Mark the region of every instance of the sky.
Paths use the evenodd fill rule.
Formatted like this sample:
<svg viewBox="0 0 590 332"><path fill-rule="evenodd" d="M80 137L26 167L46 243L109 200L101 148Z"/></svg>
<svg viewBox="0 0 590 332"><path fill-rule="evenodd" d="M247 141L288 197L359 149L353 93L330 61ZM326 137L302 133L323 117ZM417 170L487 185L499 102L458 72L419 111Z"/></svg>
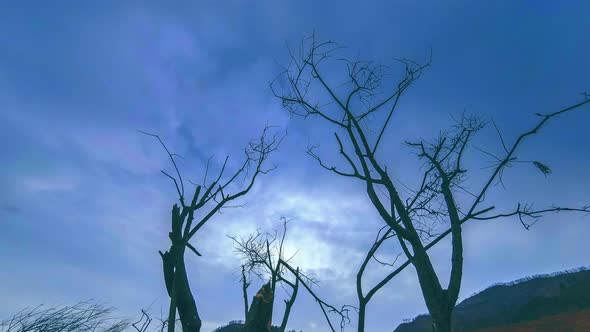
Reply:
<svg viewBox="0 0 590 332"><path fill-rule="evenodd" d="M323 170L304 152L309 144L320 144L325 156L336 156L331 127L316 119L291 118L271 92L268 84L289 61L287 48L313 33L319 40L331 40L345 46L341 54L395 66L394 58L427 59L432 51L432 65L402 99L384 141L389 169L396 178L412 183L418 178L416 156L403 143L406 139L433 138L450 124L451 116L467 111L494 120L509 142L536 123L535 113L548 113L580 101L590 89L590 22L588 1L369 1L257 1L116 1L4 2L0 7L0 268L0 318L5 318L27 306L70 304L91 298L116 307L122 315L133 316L149 306L156 315L168 308L158 251L167 249L170 210L177 198L173 184L159 170L172 170L165 153L154 139L138 133L138 129L159 134L170 149L186 158L178 163L186 179L201 180L209 157L217 170L227 154L233 169L242 161L241 149L269 123L288 135L271 160L278 169L260 178L250 193L240 201L245 207L225 210L198 232L194 244L203 256L187 255L189 277L206 332L243 316L238 269L240 262L227 235L243 236L258 229L278 228L281 215L292 219L287 237L287 249L298 254L293 262L321 281L316 292L333 305L356 304L354 275L382 223L359 183ZM465 224L465 268L460 300L494 283L588 265L588 215L549 214L527 232L516 219ZM547 178L525 163L508 169L505 178L506 188L496 187L488 199L506 211L523 201L539 206L582 206L590 201L589 106L555 120L523 146L523 159L541 160L554 170ZM413 268L406 269L378 293L368 306L366 331L392 331L402 320L427 312ZM301 291L287 327L308 332L329 330L311 296ZM444 241L432 250L432 259L443 280L448 279L450 242ZM471 183L476 187L490 158L470 149ZM494 130L485 130L475 144L494 152L501 147ZM372 284L388 273L388 268L371 265L366 283ZM382 251L383 258L396 256L392 245ZM251 293L263 283L255 281L250 289Z"/></svg>

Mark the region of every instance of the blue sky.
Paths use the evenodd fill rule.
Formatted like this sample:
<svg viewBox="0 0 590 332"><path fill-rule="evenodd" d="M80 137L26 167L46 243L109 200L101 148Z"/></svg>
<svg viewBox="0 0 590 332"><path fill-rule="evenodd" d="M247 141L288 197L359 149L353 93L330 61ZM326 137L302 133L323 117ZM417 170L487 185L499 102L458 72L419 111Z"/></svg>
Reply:
<svg viewBox="0 0 590 332"><path fill-rule="evenodd" d="M432 48L433 64L403 99L385 142L393 163L389 166L399 178L414 182L416 159L402 143L404 139L432 138L449 123L452 115L466 110L494 119L509 141L534 124L536 112L548 113L580 100L584 91L590 90L590 19L590 3L583 1L477 1L301 1L182 1L164 5L160 2L4 2L0 9L0 190L0 317L5 317L27 305L64 304L92 298L117 306L123 314L134 315L152 303L154 312L167 307L158 251L166 248L170 208L176 198L172 184L158 170L170 168L165 155L153 140L136 132L140 129L160 134L174 151L186 157L180 166L188 178L201 178L207 158L213 155L214 167L230 154L230 168L240 162L240 149L268 123L289 131L281 150L272 157L279 169L258 181L242 209L232 209L217 217L199 233L195 242L203 258L188 257L190 278L206 331L234 319L242 319L241 292L235 269L239 263L226 234L237 235L277 226L280 215L294 219L288 238L288 247L301 249L295 261L322 281L318 292L333 304L354 304L354 273L381 224L359 184L323 171L304 151L308 144L322 142L322 151L333 152L330 129L319 122L289 117L267 88L270 81L288 61L286 46L315 31L317 38L334 40L347 47L342 54L389 63L394 57L426 58ZM461 299L495 282L588 265L588 215L549 215L528 232L515 220L474 223L465 227L465 270ZM590 197L589 106L554 122L524 146L523 158L539 159L552 166L553 174L546 178L526 166L512 168L506 176L507 190L499 188L489 197L508 209L518 201L533 202L540 207L554 203L570 206L586 205ZM367 331L392 331L402 320L426 311L413 270L407 269L382 290L369 305ZM290 327L306 331L326 331L325 322L311 298L302 292L293 310ZM448 273L448 242L432 250L433 259L442 276ZM485 131L477 143L492 150L500 148L493 131ZM484 173L485 157L472 151L475 175ZM388 271L374 266L369 282Z"/></svg>

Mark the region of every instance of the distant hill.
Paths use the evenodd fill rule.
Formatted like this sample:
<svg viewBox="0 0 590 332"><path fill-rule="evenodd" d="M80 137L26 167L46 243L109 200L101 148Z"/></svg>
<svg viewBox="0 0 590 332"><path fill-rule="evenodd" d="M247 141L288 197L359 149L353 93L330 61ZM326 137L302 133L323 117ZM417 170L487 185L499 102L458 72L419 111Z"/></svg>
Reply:
<svg viewBox="0 0 590 332"><path fill-rule="evenodd" d="M228 325L217 328L211 332L242 332L243 322L241 321L229 321ZM279 332L279 328L275 326L272 326L272 331L270 332Z"/></svg>
<svg viewBox="0 0 590 332"><path fill-rule="evenodd" d="M539 325L543 322L542 318L555 315L553 323L560 322L559 317L575 320L587 313L586 309L590 309L590 271L587 267L548 275L540 275L517 280L513 282L494 285L466 299L457 305L453 315L453 328L455 332L504 331L530 331L528 330L508 330L507 327L519 326L519 323L538 321ZM420 315L410 322L406 322L399 325L393 332L431 332L431 321L429 315ZM482 330L488 328L503 326L502 330ZM590 331L583 328L581 331Z"/></svg>
<svg viewBox="0 0 590 332"><path fill-rule="evenodd" d="M563 332L568 331L574 332L576 331L585 332L590 331L590 310L582 310L571 313L565 313L549 316L535 320L513 324L509 326L500 326L478 330L475 332L554 332L559 331Z"/></svg>

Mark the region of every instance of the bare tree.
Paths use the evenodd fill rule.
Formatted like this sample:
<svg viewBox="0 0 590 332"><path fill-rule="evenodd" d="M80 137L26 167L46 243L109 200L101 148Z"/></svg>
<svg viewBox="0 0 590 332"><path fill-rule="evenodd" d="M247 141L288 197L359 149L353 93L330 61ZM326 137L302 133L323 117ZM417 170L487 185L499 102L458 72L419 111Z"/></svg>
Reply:
<svg viewBox="0 0 590 332"><path fill-rule="evenodd" d="M120 332L126 329L129 324L127 320L113 316L113 308L108 308L92 302L86 301L70 306L44 308L42 305L32 308L22 310L11 318L7 320L0 322L0 332L35 332L39 331L56 332Z"/></svg>
<svg viewBox="0 0 590 332"><path fill-rule="evenodd" d="M300 285L311 295L318 304L328 324L331 331L335 332L334 326L328 314L332 313L338 316L340 320L340 331L350 322L349 311L356 308L346 305L339 309L321 299L311 287L318 285L318 281L308 274L301 271L299 267L292 266L291 262L297 252L287 258L285 257L284 244L289 221L282 216L282 232L264 233L259 231L244 238L230 237L236 245L236 251L241 257L243 262L242 269L248 275L252 274L263 280L269 280L273 294L277 285L290 288L288 299L284 300L286 306L280 326L280 331L285 331L287 322Z"/></svg>
<svg viewBox="0 0 590 332"><path fill-rule="evenodd" d="M346 66L346 79L343 85L329 82L322 69L326 61L334 57L338 47L332 42L317 43L314 37L304 40L296 53L291 53L291 64L279 78L271 83L271 89L291 115L317 119L336 128L335 139L340 154L348 170L329 164L317 154L315 146L308 147L308 154L317 160L321 167L340 176L363 181L367 195L387 227L387 231L375 242L357 275L357 288L360 310L358 331L363 331L365 306L372 296L394 276L410 264L415 267L423 296L432 319L434 332L447 332L451 330L451 315L459 295L463 268L463 246L462 225L469 220L487 220L517 216L526 229L544 214L551 212L590 212L590 207L568 208L555 206L537 210L526 204L516 204L516 208L508 212L493 214L496 206L484 203L486 194L496 184L501 184L504 170L515 163L529 163L546 175L552 171L540 161L517 160L517 152L523 142L556 117L580 108L590 101L586 99L567 108L548 114L537 114L540 120L536 126L524 132L509 146L499 133L503 151L501 155L485 153L495 159L490 174L476 191L465 185L467 171L464 167L463 157L474 136L485 126L486 122L477 117L463 116L449 129L431 141L405 142L415 150L423 165L416 173L419 184L417 188L409 188L391 176L387 165L383 162L379 147L401 97L429 65L430 61L422 64L406 59L398 59L404 70L402 78L389 89L383 81L387 70L384 66L365 61L336 60ZM363 293L361 279L368 260L385 240L394 235L407 260L366 294ZM446 287L442 285L434 268L427 250L450 234L452 243L450 279ZM450 228L437 234L436 227L441 221L450 223ZM457 199L460 192L472 195L466 204Z"/></svg>
<svg viewBox="0 0 590 332"><path fill-rule="evenodd" d="M297 267L291 278L287 277L290 273L281 262L290 262L294 255L288 258L284 259L284 242L286 237L288 220L284 217L281 217L282 231L273 234L257 232L248 236L249 237L239 239L233 236L229 236L235 242L235 251L240 255L243 262L241 266L242 279L242 285L246 315L246 323L248 323L247 290L246 289L249 283L245 283L248 275L253 274L264 280L268 277L272 294L276 294L276 288L278 284L289 294L288 299L284 300L286 306L284 311L282 320L279 329L283 332L285 331L291 310L297 296L299 285L299 277L303 275ZM290 288L290 291L285 288Z"/></svg>
<svg viewBox="0 0 590 332"><path fill-rule="evenodd" d="M198 256L202 256L190 242L195 235L213 216L224 208L238 206L227 204L249 193L259 175L267 173L275 168L265 168L265 164L270 154L276 150L282 138L275 135L269 136L268 131L270 127L266 127L259 139L251 141L244 149L244 160L238 168L228 176L224 175L229 157L226 158L217 175L212 181L208 182L207 174L209 170L208 162L202 184L196 186L193 196L187 205L185 198L185 185L176 163L175 159L178 155L171 153L158 135L144 133L157 138L167 153L176 172L176 177L162 170L161 172L173 181L178 195L180 206L175 203L172 209L171 228L169 235L171 242L170 249L161 254L166 289L171 300L168 317L168 332L174 331L174 323L177 309L184 332L200 332L201 323L194 297L190 288L186 272L184 255L186 248Z"/></svg>

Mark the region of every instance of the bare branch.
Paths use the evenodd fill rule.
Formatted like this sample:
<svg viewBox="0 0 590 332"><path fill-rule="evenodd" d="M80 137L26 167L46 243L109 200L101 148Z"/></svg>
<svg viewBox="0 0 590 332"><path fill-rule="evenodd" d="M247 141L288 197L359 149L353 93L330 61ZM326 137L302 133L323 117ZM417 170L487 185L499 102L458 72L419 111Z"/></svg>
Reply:
<svg viewBox="0 0 590 332"><path fill-rule="evenodd" d="M533 128L521 134L516 140L505 156L495 169L468 210L467 215L470 215L478 206L490 186L506 165L514 158L513 156L520 144L528 137L537 133L547 122L553 118L576 109L590 102L590 99L586 99L582 101L558 111L545 115L537 113L537 115L541 117L541 121Z"/></svg>
<svg viewBox="0 0 590 332"><path fill-rule="evenodd" d="M173 179L178 193L181 204L184 206L184 184L182 178L175 161L173 156L179 156L176 154L172 154L167 147L160 137L157 135L140 130L138 130L139 132L149 136L151 136L157 139L165 150L169 157L174 167L180 182L180 189L177 182L175 178L162 171L164 174Z"/></svg>
<svg viewBox="0 0 590 332"><path fill-rule="evenodd" d="M532 210L531 206L527 205L523 206L519 203L514 211L506 213L499 214L488 216L473 216L469 219L480 220L490 220L510 217L514 216L518 216L521 223L525 229L529 230L531 226L539 220L542 216L544 214L552 212L556 213L563 212L575 212L590 213L590 205L583 206L579 208L555 207L548 208L539 210ZM532 218L534 221L530 224L524 222L524 218Z"/></svg>
<svg viewBox="0 0 590 332"><path fill-rule="evenodd" d="M333 313L340 317L340 330L342 331L346 325L350 324L350 320L349 315L350 309L356 309L351 306L344 306L339 309L327 303L320 298L311 288L307 283L305 279L299 274L297 274L297 270L295 269L285 261L281 260L281 264L284 266L296 276L299 281L319 305L331 331L335 332L335 329L327 313Z"/></svg>

